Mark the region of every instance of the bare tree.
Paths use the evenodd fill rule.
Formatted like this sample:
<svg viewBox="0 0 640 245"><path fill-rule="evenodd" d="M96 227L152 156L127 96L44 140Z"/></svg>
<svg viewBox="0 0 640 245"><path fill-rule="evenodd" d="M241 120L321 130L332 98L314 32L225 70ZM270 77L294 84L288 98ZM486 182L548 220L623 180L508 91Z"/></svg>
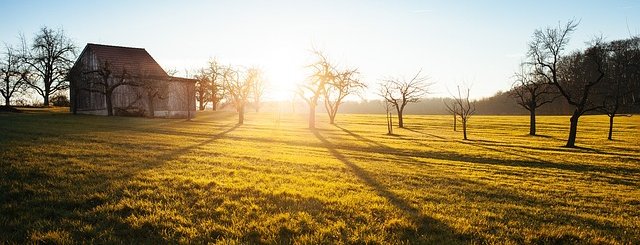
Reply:
<svg viewBox="0 0 640 245"><path fill-rule="evenodd" d="M9 107L12 96L17 92L20 92L26 86L25 81L28 71L25 66L12 48L8 46L5 46L6 51L4 55L0 61L0 93L3 97L5 101L5 106Z"/></svg>
<svg viewBox="0 0 640 245"><path fill-rule="evenodd" d="M390 135L393 134L393 128L392 113L393 107L388 101L384 100L382 102L384 106L386 114L387 133L388 134Z"/></svg>
<svg viewBox="0 0 640 245"><path fill-rule="evenodd" d="M457 95L452 95L453 99L452 105L447 105L448 109L454 111L454 115L458 116L463 128L463 139L467 141L467 123L470 117L476 112L475 103L470 101L469 96L470 98L470 89L468 86L464 91L457 85Z"/></svg>
<svg viewBox="0 0 640 245"><path fill-rule="evenodd" d="M261 105L263 96L266 90L267 86L267 81L262 74L264 73L261 70L257 68L252 68L256 70L257 77L255 77L253 83L252 82L251 96L253 100L253 106L256 112L259 112Z"/></svg>
<svg viewBox="0 0 640 245"><path fill-rule="evenodd" d="M514 74L515 80L510 91L510 95L515 98L518 105L529 111L530 117L530 128L529 135L536 135L536 109L544 105L552 102L559 96L556 92L554 96L553 85L545 82L544 78L527 69L529 65L525 64L521 64L521 71Z"/></svg>
<svg viewBox="0 0 640 245"><path fill-rule="evenodd" d="M204 69L199 69L194 76L195 81L196 79L195 88L195 96L198 103L198 109L201 111L205 110L208 103L211 102L211 84L212 84L209 73Z"/></svg>
<svg viewBox="0 0 640 245"><path fill-rule="evenodd" d="M367 86L358 79L358 73L357 69L346 69L344 70L335 72L330 81L324 87L323 95L325 108L329 116L330 122L331 124L335 124L335 118L339 108L345 97L357 93Z"/></svg>
<svg viewBox="0 0 640 245"><path fill-rule="evenodd" d="M88 86L80 88L87 91L100 93L105 95L105 101L107 109L107 115L112 117L114 113L113 110L112 95L114 90L120 86L127 85L138 86L138 84L132 81L129 72L124 67L120 70L116 71L117 68L112 67L111 63L107 61L99 61L99 64L95 70L85 70L81 65L77 66L78 71L71 71L72 74L83 73L78 76L97 76L97 79L80 78L77 76L70 76L70 79L77 79L71 83L80 84L79 78L89 82Z"/></svg>
<svg viewBox="0 0 640 245"><path fill-rule="evenodd" d="M309 66L313 69L313 73L306 82L298 86L298 95L303 98L309 107L309 119L308 125L310 129L315 129L315 116L318 100L323 93L326 85L334 79L334 69L329 62L325 55L321 52L316 50L317 51L313 51L317 58L317 61Z"/></svg>
<svg viewBox="0 0 640 245"><path fill-rule="evenodd" d="M25 38L21 36L22 44L22 52L21 56L23 60L31 69L34 76L29 76L32 78L25 81L28 86L36 91L43 98L45 107L49 105L49 99L51 95L58 91L66 90L69 86L66 80L68 73L74 62L76 53L76 47L71 40L67 37L62 29L54 30L47 27L42 27L33 40L31 47L27 46Z"/></svg>
<svg viewBox="0 0 640 245"><path fill-rule="evenodd" d="M138 76L135 77L137 85L143 90L139 90L139 96L145 99L147 107L147 117L155 117L155 101L167 99L168 93L167 88L166 81L155 80L145 76Z"/></svg>
<svg viewBox="0 0 640 245"><path fill-rule="evenodd" d="M212 110L215 111L218 107L221 102L227 94L224 84L225 77L231 76L232 68L223 66L214 58L209 61L208 66L206 73L208 77L209 84L208 89L210 97L209 101L212 103Z"/></svg>
<svg viewBox="0 0 640 245"><path fill-rule="evenodd" d="M253 82L260 76L260 71L254 68L247 69L246 72L244 72L238 69L234 69L229 67L225 73L224 86L227 91L228 91L230 99L236 109L238 113L238 124L242 125L244 122L244 116L246 104L248 103L251 92L253 86Z"/></svg>
<svg viewBox="0 0 640 245"><path fill-rule="evenodd" d="M600 89L602 93L602 106L599 110L609 116L609 126L608 139L613 141L613 135L614 119L618 112L622 107L633 103L633 95L635 88L632 82L640 80L640 38L636 37L628 39L615 41L609 43L606 48L607 58L607 67L608 75L605 83L603 83Z"/></svg>
<svg viewBox="0 0 640 245"><path fill-rule="evenodd" d="M569 20L565 25L561 25L556 28L548 27L544 29L539 29L534 32L533 40L530 42L528 54L532 60L531 64L534 65L536 74L543 77L546 82L554 86L570 105L574 106L574 111L570 119L570 130L566 145L566 147L575 147L576 136L579 117L585 113L597 109L590 100L590 93L592 88L603 80L604 76L602 57L603 49L599 40L595 42L583 53L577 52L567 57L563 57L562 54L568 43L570 35L576 30L578 23L573 20Z"/></svg>
<svg viewBox="0 0 640 245"><path fill-rule="evenodd" d="M409 103L416 103L427 94L432 83L427 83L428 77L419 75L422 73L420 69L410 80L395 78L385 79L380 85L380 90L379 94L396 109L398 120L398 127L404 128L403 113L405 106Z"/></svg>
<svg viewBox="0 0 640 245"><path fill-rule="evenodd" d="M447 110L447 111L453 115L453 130L456 131L457 131L457 117L458 107L457 102L456 104L454 100L447 101L446 99L443 99L443 103L444 103Z"/></svg>

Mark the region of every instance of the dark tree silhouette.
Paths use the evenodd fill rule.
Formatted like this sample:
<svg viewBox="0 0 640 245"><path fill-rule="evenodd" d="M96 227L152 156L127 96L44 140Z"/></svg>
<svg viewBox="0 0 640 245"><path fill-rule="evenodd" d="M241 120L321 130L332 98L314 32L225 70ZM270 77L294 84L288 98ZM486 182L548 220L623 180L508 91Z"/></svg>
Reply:
<svg viewBox="0 0 640 245"><path fill-rule="evenodd" d="M25 83L43 97L45 107L49 105L49 100L51 95L58 91L66 90L69 86L67 81L68 73L74 62L76 53L76 47L66 35L62 29L54 30L47 27L42 27L35 37L31 46L27 46L25 38L21 36L22 42L22 51L21 58L29 67L33 76L28 76L32 79L26 79Z"/></svg>
<svg viewBox="0 0 640 245"><path fill-rule="evenodd" d="M331 79L324 88L323 96L325 108L329 116L330 122L331 124L335 124L335 118L339 108L345 98L350 95L358 93L367 86L358 79L358 73L357 69L346 69L341 71L335 71Z"/></svg>
<svg viewBox="0 0 640 245"><path fill-rule="evenodd" d="M446 105L449 111L454 111L454 118L456 114L457 115L462 125L463 131L463 139L467 141L467 123L470 117L474 114L476 110L475 103L470 101L469 96L470 98L470 89L468 86L464 91L457 85L457 95L452 95L452 101L451 105L447 104Z"/></svg>
<svg viewBox="0 0 640 245"><path fill-rule="evenodd" d="M403 112L408 103L414 103L418 102L429 92L428 88L433 84L425 82L429 79L425 76L421 76L421 69L409 80L396 78L385 79L380 85L379 95L381 96L396 109L398 120L398 127L402 128L404 127Z"/></svg>
<svg viewBox="0 0 640 245"><path fill-rule="evenodd" d="M515 81L510 91L510 95L515 98L518 105L529 111L530 117L530 128L529 135L536 135L536 109L546 104L553 102L559 95L554 93L553 86L546 82L545 82L544 78L530 71L527 64L522 64L520 73L519 71L514 75Z"/></svg>
<svg viewBox="0 0 640 245"><path fill-rule="evenodd" d="M169 91L168 90L167 81L162 79L158 79L151 76L143 72L139 72L136 76L132 78L133 81L132 86L137 86L141 88L138 92L138 98L143 97L146 101L148 117L155 117L155 107L154 102L157 100L163 100L168 98ZM176 71L168 71L170 78Z"/></svg>
<svg viewBox="0 0 640 245"><path fill-rule="evenodd" d="M620 109L624 106L632 105L634 98L633 96L635 88L633 82L640 80L640 38L636 37L628 39L615 41L608 43L606 47L607 64L606 68L608 72L607 80L599 89L603 97L600 111L609 116L609 124L608 139L613 141L613 135L614 119Z"/></svg>
<svg viewBox="0 0 640 245"><path fill-rule="evenodd" d="M20 58L12 48L8 46L5 46L6 51L3 56L0 60L0 93L3 97L5 101L5 106L9 107L11 99L15 93L22 91L25 86L25 80L28 74L28 71L23 63Z"/></svg>
<svg viewBox="0 0 640 245"><path fill-rule="evenodd" d="M308 127L311 129L315 129L315 117L318 100L323 93L326 85L334 79L334 69L329 62L325 55L321 51L314 50L313 52L317 59L316 62L308 66L313 69L313 73L306 81L306 82L298 86L298 95L309 105L309 118Z"/></svg>
<svg viewBox="0 0 640 245"><path fill-rule="evenodd" d="M548 27L544 29L539 29L534 32L533 40L530 42L528 55L532 60L531 64L534 65L535 73L544 78L546 82L556 87L558 91L574 109L570 121L570 130L566 145L566 147L575 147L576 136L579 117L588 111L592 111L597 109L590 100L590 93L592 88L603 80L604 76L602 55L604 50L600 41L596 41L584 52L577 52L564 58L562 54L568 43L570 35L576 30L578 23L573 20L569 20L565 25L561 25L556 28Z"/></svg>
<svg viewBox="0 0 640 245"><path fill-rule="evenodd" d="M85 71L72 71L72 73L80 72L85 73L79 75L95 75L100 79L85 79L91 84L83 89L88 91L101 93L101 94L105 95L105 99L107 110L107 116L113 116L113 110L112 95L114 90L119 87L125 85L133 85L137 86L138 84L134 82L130 79L131 77L127 70L124 68L116 72L110 63L111 62L106 61L102 62L99 62L97 69ZM79 84L77 80L73 83ZM77 66L81 69L81 66Z"/></svg>

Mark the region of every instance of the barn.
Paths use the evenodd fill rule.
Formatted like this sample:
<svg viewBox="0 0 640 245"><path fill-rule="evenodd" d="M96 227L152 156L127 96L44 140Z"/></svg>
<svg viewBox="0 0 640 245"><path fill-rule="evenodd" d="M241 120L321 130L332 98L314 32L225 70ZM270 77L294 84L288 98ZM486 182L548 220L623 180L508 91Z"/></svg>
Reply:
<svg viewBox="0 0 640 245"><path fill-rule="evenodd" d="M145 49L141 48L124 47L89 43L85 47L69 72L71 111L75 114L137 116L175 118L186 118L195 116L195 80L171 76L161 67Z"/></svg>

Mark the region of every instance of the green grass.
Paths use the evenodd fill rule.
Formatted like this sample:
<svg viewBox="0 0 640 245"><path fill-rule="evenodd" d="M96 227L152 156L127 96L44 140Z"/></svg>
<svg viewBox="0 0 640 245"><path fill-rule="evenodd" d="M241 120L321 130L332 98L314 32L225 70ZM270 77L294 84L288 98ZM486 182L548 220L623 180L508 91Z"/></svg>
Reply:
<svg viewBox="0 0 640 245"><path fill-rule="evenodd" d="M395 135L386 135L384 115L338 115L337 126L326 124L325 115L320 115L319 130L306 129L305 117L297 115L248 114L245 125L235 126L236 114L223 112L202 112L194 121L72 115L64 113L29 112L17 114L0 114L0 243L48 242L65 243L285 243L306 244L329 243L428 243L441 244L470 243L557 243L636 244L640 242L640 116L618 118L613 142L606 140L608 117L587 115L580 120L577 149L563 148L568 128L568 117L539 117L538 131L542 136L528 136L528 118L517 116L474 116L470 122L469 141L461 141L461 132L452 132L449 116L410 116L406 118L407 129L395 129Z"/></svg>

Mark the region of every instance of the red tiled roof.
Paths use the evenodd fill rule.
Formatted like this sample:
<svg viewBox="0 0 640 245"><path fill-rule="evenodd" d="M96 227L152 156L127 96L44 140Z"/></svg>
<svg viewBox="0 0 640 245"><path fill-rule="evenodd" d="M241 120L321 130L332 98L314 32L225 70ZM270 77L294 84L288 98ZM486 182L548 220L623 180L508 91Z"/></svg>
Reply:
<svg viewBox="0 0 640 245"><path fill-rule="evenodd" d="M126 69L131 74L135 76L143 75L145 76L160 77L165 78L169 76L144 48L138 48L115 46L88 43L83 52L90 51L94 53L99 62L109 62L114 69Z"/></svg>

